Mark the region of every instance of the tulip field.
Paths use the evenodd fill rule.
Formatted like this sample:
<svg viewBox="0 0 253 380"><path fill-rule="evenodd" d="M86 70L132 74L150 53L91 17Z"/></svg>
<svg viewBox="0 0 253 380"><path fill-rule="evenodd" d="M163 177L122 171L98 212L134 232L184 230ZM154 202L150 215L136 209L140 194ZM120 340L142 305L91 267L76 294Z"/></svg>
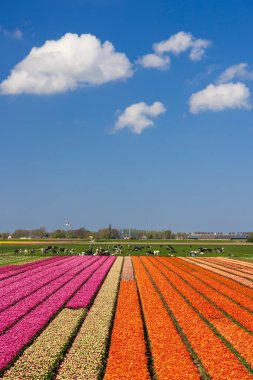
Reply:
<svg viewBox="0 0 253 380"><path fill-rule="evenodd" d="M50 380L118 380L122 379L137 380L196 380L244 380L253 379L253 262L221 257L206 257L190 258L186 257L110 256L60 256L46 258L19 265L0 266L0 377L7 380Z"/></svg>

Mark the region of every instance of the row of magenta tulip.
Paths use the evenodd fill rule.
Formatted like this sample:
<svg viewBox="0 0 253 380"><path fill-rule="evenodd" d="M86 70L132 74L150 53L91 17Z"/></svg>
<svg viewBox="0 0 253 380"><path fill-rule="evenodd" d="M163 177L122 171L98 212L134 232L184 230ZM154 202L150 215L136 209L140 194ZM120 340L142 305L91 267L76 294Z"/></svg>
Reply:
<svg viewBox="0 0 253 380"><path fill-rule="evenodd" d="M7 256L1 255L0 266L0 273L2 273L12 269L18 269L20 266L28 264L28 263L31 264L31 263L41 261L41 257L39 257L31 255L25 255L20 256L20 255L13 257L15 256Z"/></svg>
<svg viewBox="0 0 253 380"><path fill-rule="evenodd" d="M14 287L16 283L18 287L19 282L25 280L25 279L29 280L30 277L38 274L38 275L44 272L49 268L56 267L70 261L73 258L65 258L62 260L54 260L50 262L47 262L38 266L34 268L28 269L21 273L14 276L9 277L5 279L1 280L1 291L0 296L7 293L9 287Z"/></svg>
<svg viewBox="0 0 253 380"><path fill-rule="evenodd" d="M0 332L1 334L8 328L18 321L22 317L26 315L37 306L44 301L69 281L80 271L79 266L75 266L77 267L70 268L66 273L56 277L55 279L45 286L39 289L33 293L29 296L23 299L16 303L12 306L0 313ZM91 268L92 270L96 269L98 265L102 264L96 260ZM81 270L87 268L90 262L86 262L86 266L82 266Z"/></svg>
<svg viewBox="0 0 253 380"><path fill-rule="evenodd" d="M58 279L67 278L71 278L72 273L74 274L78 272L79 267L83 268L83 262L81 261L77 262L75 259L71 264L69 263L64 264L59 268L56 269L55 267L51 268L46 273L41 279L33 279L38 276L31 276L28 284L26 280L20 281L20 286L11 293L6 293L6 297L2 296L0 299L0 312L7 310L13 305L14 306L23 300L26 302L29 298L33 299L36 292L41 290L48 286L50 290L51 283ZM88 267L91 262L89 261L85 261L85 265Z"/></svg>
<svg viewBox="0 0 253 380"><path fill-rule="evenodd" d="M216 298L213 290L202 284L197 280L191 277L191 275L183 272L182 270L176 269L169 263L164 260L158 260L154 263L157 267L173 285L210 324L215 327L222 337L226 339L229 344L236 349L239 354L252 366L253 362L252 351L253 353L253 336L224 315L221 310L217 309L214 304L210 303L209 300L215 301L221 304L223 300L225 305L228 301L230 307L229 311L236 316L236 312L238 313L237 317L242 321L240 310L243 316L244 309L238 310L238 306L219 294L216 294ZM222 308L226 311L226 305ZM251 321L252 319L252 313L251 315ZM219 299L220 302L216 301Z"/></svg>
<svg viewBox="0 0 253 380"><path fill-rule="evenodd" d="M69 300L66 306L70 308L87 308L96 293L102 281L110 269L112 265L115 260L115 257L110 257L108 258L104 258L102 259L106 259L104 263L98 269L89 279L79 290L74 296L74 297Z"/></svg>
<svg viewBox="0 0 253 380"><path fill-rule="evenodd" d="M14 282L15 283L10 283L0 289L0 310L3 310L7 307L25 297L36 290L43 286L48 282L60 275L69 268L77 265L78 261L73 259L71 262L58 263L53 263L49 266L40 271L36 271L32 273L27 277Z"/></svg>
<svg viewBox="0 0 253 380"><path fill-rule="evenodd" d="M51 257L49 258L40 260L33 263L29 263L19 266L15 266L15 269L12 265L10 268L2 268L0 274L0 280L4 280L5 278L12 277L31 269L40 267L41 265L45 265L48 263L54 262L55 261L63 259L59 257Z"/></svg>
<svg viewBox="0 0 253 380"><path fill-rule="evenodd" d="M115 304L117 299L117 295L123 259L122 257L118 257L114 263L103 284L91 308L88 313L82 326L65 358L58 371L56 378L58 380L81 379L97 380L100 376L103 366L106 354L109 337L114 314Z"/></svg>
<svg viewBox="0 0 253 380"><path fill-rule="evenodd" d="M210 327L206 320L201 316L185 298L180 291L175 288L175 287L154 264L152 259L143 258L142 261L149 272L164 300L173 313L175 318L187 337L188 341L200 360L206 371L212 380L229 379L251 380L252 376L245 367L231 351L214 331Z"/></svg>
<svg viewBox="0 0 253 380"><path fill-rule="evenodd" d="M24 347L26 345L31 341L50 320L68 301L80 288L89 278L102 264L105 260L105 258L93 258L93 263L88 268L87 263L84 259L83 263L76 268L71 269L64 277L64 279L59 288L45 300L23 317L13 326L2 335L0 337L0 370L3 370ZM60 277L57 281L61 282Z"/></svg>

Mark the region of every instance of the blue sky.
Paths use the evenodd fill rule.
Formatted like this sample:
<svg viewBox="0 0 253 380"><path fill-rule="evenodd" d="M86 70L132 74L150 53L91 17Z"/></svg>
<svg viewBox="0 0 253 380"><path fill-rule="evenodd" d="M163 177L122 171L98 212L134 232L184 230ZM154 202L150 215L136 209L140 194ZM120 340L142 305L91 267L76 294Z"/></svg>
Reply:
<svg viewBox="0 0 253 380"><path fill-rule="evenodd" d="M132 227L150 229L170 229L177 231L252 231L253 157L252 93L253 89L252 30L253 4L250 0L201 1L123 0L21 1L0 2L0 89L1 139L0 162L1 170L0 231L45 226L50 229L63 228L67 218L74 227L84 226L90 229L97 229L110 223L116 227ZM111 45L103 45L108 40Z"/></svg>

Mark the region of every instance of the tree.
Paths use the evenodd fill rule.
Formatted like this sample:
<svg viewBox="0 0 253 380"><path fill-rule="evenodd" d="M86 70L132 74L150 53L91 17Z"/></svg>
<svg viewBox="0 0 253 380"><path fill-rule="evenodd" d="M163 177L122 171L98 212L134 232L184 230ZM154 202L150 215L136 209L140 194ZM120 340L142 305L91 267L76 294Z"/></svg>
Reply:
<svg viewBox="0 0 253 380"><path fill-rule="evenodd" d="M39 227L41 228L32 229L30 232L30 236L33 238L39 238L39 239L47 237L48 234L45 227Z"/></svg>
<svg viewBox="0 0 253 380"><path fill-rule="evenodd" d="M66 238L66 232L67 231L58 229L54 231L51 235L52 238L57 238L55 239L62 238Z"/></svg>
<svg viewBox="0 0 253 380"><path fill-rule="evenodd" d="M30 237L30 231L28 230L22 229L18 229L16 230L15 230L12 236L13 238L17 238L18 239L22 237L26 237L26 238Z"/></svg>
<svg viewBox="0 0 253 380"><path fill-rule="evenodd" d="M247 241L249 242L253 242L253 232L251 233L249 233Z"/></svg>

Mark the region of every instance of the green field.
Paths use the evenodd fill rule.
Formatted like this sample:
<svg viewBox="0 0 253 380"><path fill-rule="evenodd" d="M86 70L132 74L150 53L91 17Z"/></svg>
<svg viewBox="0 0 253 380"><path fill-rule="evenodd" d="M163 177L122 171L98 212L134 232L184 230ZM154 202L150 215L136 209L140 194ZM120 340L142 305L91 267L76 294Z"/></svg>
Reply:
<svg viewBox="0 0 253 380"><path fill-rule="evenodd" d="M150 241L142 242L138 241L134 242L116 242L112 241L108 242L100 242L93 245L94 250L99 247L112 250L112 247L118 243L123 245L121 255L145 255L147 250L159 250L162 257L172 253L165 248L170 244L175 250L174 256L188 256L191 250L196 250L200 247L209 248L213 250L217 247L224 247L224 253L217 254L215 251L206 253L201 257L219 256L230 257L249 260L253 260L253 244L234 242L233 243L229 242L212 241L188 242L171 241L167 242L159 242ZM15 265L36 260L44 257L48 257L52 255L52 253L42 254L41 249L47 247L47 245L53 245L58 247L58 252L60 248L75 249L75 254L79 254L83 251L89 250L89 245L86 241L81 244L80 241L58 242L53 241L42 245L40 242L29 242L27 245L25 242L12 244L13 243L0 242L0 265ZM144 246L143 251L134 251L132 248L136 246ZM22 248L22 253L14 254L14 250ZM29 253L31 249L36 249L34 254ZM64 255L64 253L59 253L56 255ZM28 253L24 253L24 249L28 251Z"/></svg>

